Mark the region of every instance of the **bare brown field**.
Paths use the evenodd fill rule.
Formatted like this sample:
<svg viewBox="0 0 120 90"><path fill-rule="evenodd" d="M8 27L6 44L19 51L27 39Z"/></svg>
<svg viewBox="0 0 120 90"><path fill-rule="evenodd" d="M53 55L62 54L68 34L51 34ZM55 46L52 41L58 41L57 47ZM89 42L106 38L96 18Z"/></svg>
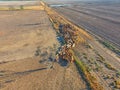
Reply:
<svg viewBox="0 0 120 90"><path fill-rule="evenodd" d="M62 61L60 62L50 62L50 60L55 58L55 53L60 45L59 44L56 37L56 33L51 24L47 15L44 11L24 10L20 11L0 11L0 89L3 90L81 90L88 90L84 80L82 78L77 71L77 69L73 63L71 64L69 68L67 68L67 62ZM49 68L54 67L51 69Z"/></svg>
<svg viewBox="0 0 120 90"><path fill-rule="evenodd" d="M16 60L28 57L30 57L34 56L34 53L37 48L37 47L41 46L40 44L45 47L46 45L50 46L53 44L50 42L54 42L52 43L55 44L57 43L55 37L55 32L53 31L51 25L50 27L50 22L48 22L48 18L44 11L10 11L1 11L0 16L0 29L1 33L0 40L0 55L1 59L0 61L5 61ZM49 42L48 42L48 38L52 38L50 39L54 41ZM50 33L53 37L49 36ZM47 33L49 29L49 31L51 32ZM47 42L48 44L44 44ZM23 54L24 52L24 56Z"/></svg>

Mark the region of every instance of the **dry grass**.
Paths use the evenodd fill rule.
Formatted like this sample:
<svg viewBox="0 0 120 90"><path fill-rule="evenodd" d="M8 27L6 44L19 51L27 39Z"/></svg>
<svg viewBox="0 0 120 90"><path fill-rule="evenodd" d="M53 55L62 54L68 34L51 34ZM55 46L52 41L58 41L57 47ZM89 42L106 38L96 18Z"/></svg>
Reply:
<svg viewBox="0 0 120 90"><path fill-rule="evenodd" d="M115 87L118 89L120 89L120 79L116 79L115 82Z"/></svg>
<svg viewBox="0 0 120 90"><path fill-rule="evenodd" d="M116 69L111 65L105 61L105 58L98 53L97 54L98 56L97 60L105 65L105 67L109 69L110 70L116 71Z"/></svg>
<svg viewBox="0 0 120 90"><path fill-rule="evenodd" d="M82 71L82 72L85 76L85 78L89 84L92 90L104 90L102 86L100 85L95 77L91 75L90 71L89 73L89 68L87 68L85 64L79 60L79 58L75 55L73 51L71 51L73 54L75 61L76 64L78 68L78 70Z"/></svg>
<svg viewBox="0 0 120 90"><path fill-rule="evenodd" d="M1 12L2 11L15 10L44 10L43 6L21 6L13 7L15 6L11 7L7 6L5 7L0 7Z"/></svg>
<svg viewBox="0 0 120 90"><path fill-rule="evenodd" d="M108 68L108 69L116 71L116 69L111 65L107 63L104 63L106 68Z"/></svg>
<svg viewBox="0 0 120 90"><path fill-rule="evenodd" d="M24 6L23 8L26 10L44 10L44 7L40 6Z"/></svg>

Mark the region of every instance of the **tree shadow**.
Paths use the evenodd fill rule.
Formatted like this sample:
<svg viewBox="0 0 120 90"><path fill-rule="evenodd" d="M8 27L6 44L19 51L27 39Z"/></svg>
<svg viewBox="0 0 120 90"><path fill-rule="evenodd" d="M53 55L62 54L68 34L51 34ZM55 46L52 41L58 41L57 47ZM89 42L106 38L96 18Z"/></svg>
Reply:
<svg viewBox="0 0 120 90"><path fill-rule="evenodd" d="M19 26L35 26L43 24L41 23L32 23L30 24L24 24Z"/></svg>
<svg viewBox="0 0 120 90"><path fill-rule="evenodd" d="M37 69L31 70L20 72L13 73L13 74L18 75L22 75L31 73L43 70L48 69L46 68L39 68Z"/></svg>
<svg viewBox="0 0 120 90"><path fill-rule="evenodd" d="M11 74L11 71L0 71L4 74L0 76L1 81L0 82L0 89L4 88L5 86L6 88L6 84L10 83L15 81L17 77L18 78L19 76L19 78L32 73L35 72L36 72L47 69L48 68L40 68L32 70L31 70L20 72L12 72Z"/></svg>
<svg viewBox="0 0 120 90"><path fill-rule="evenodd" d="M23 71L23 72L13 72L14 73L6 72L6 71L3 71L6 72L6 73L3 73L3 75L0 76L0 78L11 77L12 76L26 75L26 74L29 74L34 72L36 72L47 69L47 68L38 68L38 69L34 69L34 70ZM7 74L6 74L7 73Z"/></svg>

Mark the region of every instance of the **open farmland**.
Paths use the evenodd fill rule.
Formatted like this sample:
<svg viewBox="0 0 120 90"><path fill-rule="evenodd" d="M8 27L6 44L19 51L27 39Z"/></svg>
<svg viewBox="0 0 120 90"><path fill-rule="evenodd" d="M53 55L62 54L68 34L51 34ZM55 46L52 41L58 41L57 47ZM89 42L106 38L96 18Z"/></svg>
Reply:
<svg viewBox="0 0 120 90"><path fill-rule="evenodd" d="M55 30L54 30L50 21L45 11L43 10L11 10L9 11L0 11L0 89L3 90L81 90L86 90L88 87L85 82L82 78L77 71L77 69L73 63L71 65L68 69L67 66L67 62L61 61L57 63L58 62L49 62L55 58L55 54L60 45L57 39ZM54 67L51 69L49 68Z"/></svg>
<svg viewBox="0 0 120 90"><path fill-rule="evenodd" d="M48 22L48 19L44 11L11 11L0 11L0 34L0 59L1 59L0 61L5 61L16 60L24 58L33 56L36 49L39 45L39 43L40 43L45 46L45 45L44 45L47 39L47 33L45 34L40 34L43 32L47 32L47 30L51 30L52 33L51 34L53 37L54 39L55 35L54 34L52 35L53 31L51 29L53 28L50 26L50 22ZM53 42L55 43L55 39L52 40L54 40ZM49 41L48 43L47 45L49 45ZM50 38L52 39L52 37ZM24 56L23 54L24 52Z"/></svg>
<svg viewBox="0 0 120 90"><path fill-rule="evenodd" d="M79 2L75 3L75 2L67 6L59 7L55 7L56 11L60 12L61 14L71 21L87 30L89 32L91 32L101 37L106 40L107 40L111 42L119 48L120 48L120 39L119 41L120 37L120 6L118 2L118 4L116 3L111 4L113 3L108 4L110 3L86 3L88 2L84 3Z"/></svg>
<svg viewBox="0 0 120 90"><path fill-rule="evenodd" d="M97 32L93 34L86 32L85 29L78 27L82 25L75 23L80 20L84 21L85 20L90 20L94 16L97 20L98 17L101 21L103 20L107 22L116 23L116 26L119 22L119 19L111 19L111 17L106 17L106 15L97 16L95 17L95 14L85 12L77 10L82 10L85 4L81 7L79 3L72 2L68 4L62 6L57 4L57 7L53 4L54 9L50 7L46 3L41 2L40 4L41 8L37 9L30 6L30 10L24 8L16 9L13 4L14 9L11 9L0 11L0 89L5 90L120 90L120 58L113 52L107 48L102 45L95 36L99 36L108 41L108 39L97 34ZM83 17L79 19L77 15L82 12ZM22 3L18 3L19 5L24 4ZM97 21L93 23L96 25ZM116 46L120 47L113 42ZM86 27L89 24L85 24ZM78 8L73 7L78 7ZM98 30L100 29L95 29Z"/></svg>

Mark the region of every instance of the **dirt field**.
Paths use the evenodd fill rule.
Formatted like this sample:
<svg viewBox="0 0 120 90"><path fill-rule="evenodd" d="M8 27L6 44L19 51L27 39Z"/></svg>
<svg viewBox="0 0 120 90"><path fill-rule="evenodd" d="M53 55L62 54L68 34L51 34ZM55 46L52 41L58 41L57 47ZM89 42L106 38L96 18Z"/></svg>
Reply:
<svg viewBox="0 0 120 90"><path fill-rule="evenodd" d="M79 74L74 64L71 64L69 68L67 68L67 62L62 62L64 61L58 62L50 62L51 59L52 61L55 57L55 51L56 53L58 47L60 46L56 38L56 33L51 24L46 13L43 11L33 11L27 10L25 11L0 11L0 89L3 90L88 90L85 82ZM52 69L48 69L52 67L54 68Z"/></svg>
<svg viewBox="0 0 120 90"><path fill-rule="evenodd" d="M119 3L117 4L112 3L114 4L102 3L94 3L90 2L89 4L89 2L83 3L79 2L75 3L75 2L73 3L68 6L67 5L63 7L55 7L56 9L56 11L60 12L60 13L73 22L78 25L81 26L86 29L86 30L91 32L113 43L120 48L120 39L119 41L120 35L120 28L119 30L120 26L120 11L119 7L120 9ZM70 4L68 3L70 2L66 3L66 4Z"/></svg>
<svg viewBox="0 0 120 90"><path fill-rule="evenodd" d="M22 59L27 57L31 57L34 56L35 52L37 48L37 47L46 48L52 46L53 44L57 44L55 33L49 21L48 22L48 18L44 11L9 11L1 11L0 16L0 33L1 31L0 40L0 59L1 59L0 61L6 61ZM49 33L48 31L49 29ZM49 40L50 39L52 40Z"/></svg>

